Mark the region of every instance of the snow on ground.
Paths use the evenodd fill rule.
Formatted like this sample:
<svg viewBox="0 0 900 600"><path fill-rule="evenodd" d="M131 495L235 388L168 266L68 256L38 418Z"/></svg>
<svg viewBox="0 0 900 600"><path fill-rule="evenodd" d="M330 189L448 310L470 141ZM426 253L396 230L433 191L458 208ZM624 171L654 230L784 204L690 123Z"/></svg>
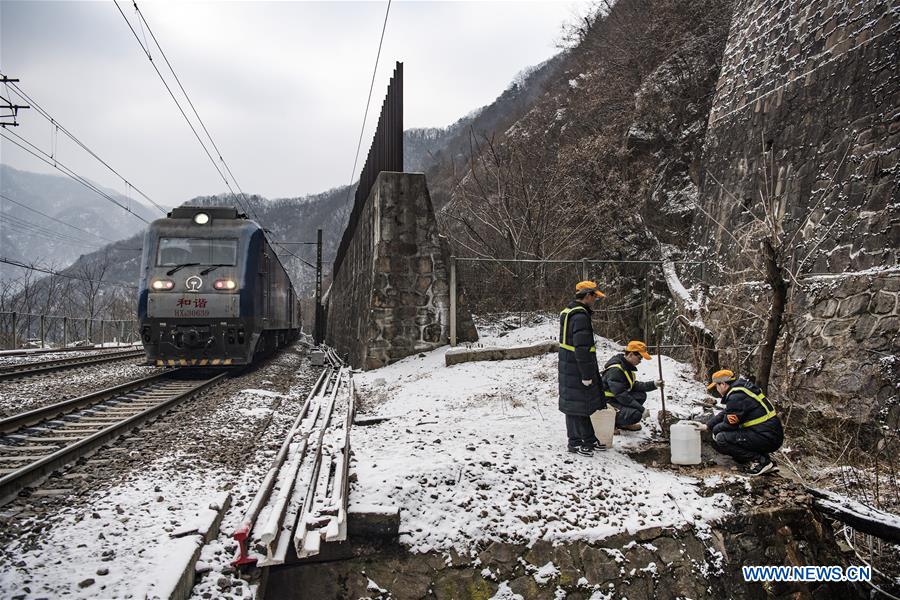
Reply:
<svg viewBox="0 0 900 600"><path fill-rule="evenodd" d="M96 492L90 500L91 510L65 509L50 518L63 526L48 527L38 547L25 549L15 542L6 551L18 559L11 568L5 568L0 575L0 588L8 593L40 590L40 596L83 598L167 598L180 576L180 570L197 547L196 538L191 536L170 539L170 535L208 524L215 512L209 508L221 506L224 494L218 490L221 486L217 473L196 463L181 465L172 459L156 461L148 470L133 474L122 483L107 490ZM32 527L42 527L47 523L34 521Z"/></svg>
<svg viewBox="0 0 900 600"><path fill-rule="evenodd" d="M0 382L0 417L30 410L117 385L132 380L149 376L160 371L157 367L143 365L136 359L132 361L121 361L92 366L78 367L40 376L32 376Z"/></svg>
<svg viewBox="0 0 900 600"><path fill-rule="evenodd" d="M60 498L58 510L48 511L39 506L41 499L21 500L16 508L25 511L18 516L0 514L4 528L13 523L18 533L0 551L0 598L166 598L198 545L197 535L179 535L210 522L215 511L230 494L231 508L225 515L224 532L203 548L199 568L207 573L193 590L197 597L251 598L256 587L228 574L235 549L228 536L258 490L259 484L311 384L304 362L296 353L285 353L256 370L227 382L154 423L157 433L133 436L118 445L120 452L101 453L83 465L67 467L66 473L74 477L101 472L98 488ZM279 383L260 379L263 373L278 373ZM123 473L123 456L139 465ZM243 460L225 460L235 445ZM190 421L178 411L200 413L203 417ZM102 472L112 471L113 484L106 485ZM179 435L180 430L189 426L191 435ZM235 442L235 438L252 441L243 445ZM153 445L162 437L162 449Z"/></svg>
<svg viewBox="0 0 900 600"><path fill-rule="evenodd" d="M357 479L351 492L351 503L400 505L401 511L401 542L417 552L448 550L472 551L477 543L491 540L532 543L541 538L554 542L575 539L598 540L620 532L689 523L701 528L727 512L731 501L722 493L707 498L698 493L699 480L672 472L649 469L631 459L623 450L637 447L651 438L648 429L616 436L614 448L587 458L567 453L564 417L557 409L557 355L551 354L520 360L467 363L444 367L446 347L355 376L361 399L358 415L398 415L388 421L354 428L352 443ZM686 417L704 396L703 386L690 378L690 366L662 357L668 410ZM556 337L557 320L550 318L509 332L488 331L479 344L486 346L528 344ZM639 380L658 379L656 358L639 366ZM601 363L620 349L607 339L596 339ZM647 402L654 424L659 405L659 392L653 392Z"/></svg>

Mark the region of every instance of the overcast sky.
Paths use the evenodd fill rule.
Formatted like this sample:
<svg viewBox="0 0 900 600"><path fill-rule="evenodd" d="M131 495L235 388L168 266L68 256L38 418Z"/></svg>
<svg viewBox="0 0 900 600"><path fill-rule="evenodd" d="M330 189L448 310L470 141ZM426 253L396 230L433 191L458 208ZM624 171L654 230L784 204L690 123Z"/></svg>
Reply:
<svg viewBox="0 0 900 600"><path fill-rule="evenodd" d="M142 2L138 4L244 191L274 198L314 193L349 182L387 2ZM172 206L197 195L225 192L224 185L172 101L113 2L25 2L1 0L0 9L0 68L54 117L157 203ZM495 99L519 71L557 54L561 26L584 7L569 0L558 2L394 2L391 7L356 178L364 160L394 61L404 62L405 127L444 126ZM94 180L124 193L126 187L61 135L54 150L58 160ZM54 143L51 125L34 111L21 111L16 132L50 153ZM53 171L4 140L0 146L1 161L17 168L43 172ZM118 4L138 28L133 6L122 0ZM163 69L163 61L153 47L154 60Z"/></svg>

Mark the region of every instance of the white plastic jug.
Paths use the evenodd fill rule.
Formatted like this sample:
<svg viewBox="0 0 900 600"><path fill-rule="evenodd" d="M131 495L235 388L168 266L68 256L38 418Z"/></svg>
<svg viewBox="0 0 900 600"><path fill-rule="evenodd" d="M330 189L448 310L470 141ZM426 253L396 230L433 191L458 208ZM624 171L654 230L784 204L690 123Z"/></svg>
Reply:
<svg viewBox="0 0 900 600"><path fill-rule="evenodd" d="M693 465L700 464L701 460L701 437L697 422L681 420L670 427L671 457L671 463L679 465Z"/></svg>
<svg viewBox="0 0 900 600"><path fill-rule="evenodd" d="M610 406L606 408L595 412L590 417L595 435L600 443L611 449L613 445L615 426L615 420L616 410Z"/></svg>

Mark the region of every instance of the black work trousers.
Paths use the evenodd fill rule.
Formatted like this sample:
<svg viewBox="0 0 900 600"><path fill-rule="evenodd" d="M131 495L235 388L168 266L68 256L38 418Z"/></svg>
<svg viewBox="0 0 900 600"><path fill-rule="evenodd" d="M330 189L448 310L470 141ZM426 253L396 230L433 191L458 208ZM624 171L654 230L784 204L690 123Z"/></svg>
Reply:
<svg viewBox="0 0 900 600"><path fill-rule="evenodd" d="M608 404L614 407L617 411L615 418L615 427L620 428L638 423L643 417L644 407L636 402L626 406L613 401Z"/></svg>
<svg viewBox="0 0 900 600"><path fill-rule="evenodd" d="M585 445L590 445L597 441L590 418L586 416L572 415L565 415L566 425L569 446L573 447Z"/></svg>
<svg viewBox="0 0 900 600"><path fill-rule="evenodd" d="M712 444L716 450L732 457L739 463L744 463L762 460L768 453L776 451L781 445L781 441L774 439L770 436L758 433L749 428L722 432L714 436Z"/></svg>

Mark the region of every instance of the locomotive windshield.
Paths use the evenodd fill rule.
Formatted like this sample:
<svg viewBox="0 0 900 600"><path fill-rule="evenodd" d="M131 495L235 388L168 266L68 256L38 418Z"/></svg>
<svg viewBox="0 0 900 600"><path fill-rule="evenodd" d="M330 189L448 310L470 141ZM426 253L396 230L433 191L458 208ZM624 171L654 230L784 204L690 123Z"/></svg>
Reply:
<svg viewBox="0 0 900 600"><path fill-rule="evenodd" d="M187 264L232 266L236 264L237 246L237 239L180 238L172 237L164 237L159 239L157 266L173 266Z"/></svg>

